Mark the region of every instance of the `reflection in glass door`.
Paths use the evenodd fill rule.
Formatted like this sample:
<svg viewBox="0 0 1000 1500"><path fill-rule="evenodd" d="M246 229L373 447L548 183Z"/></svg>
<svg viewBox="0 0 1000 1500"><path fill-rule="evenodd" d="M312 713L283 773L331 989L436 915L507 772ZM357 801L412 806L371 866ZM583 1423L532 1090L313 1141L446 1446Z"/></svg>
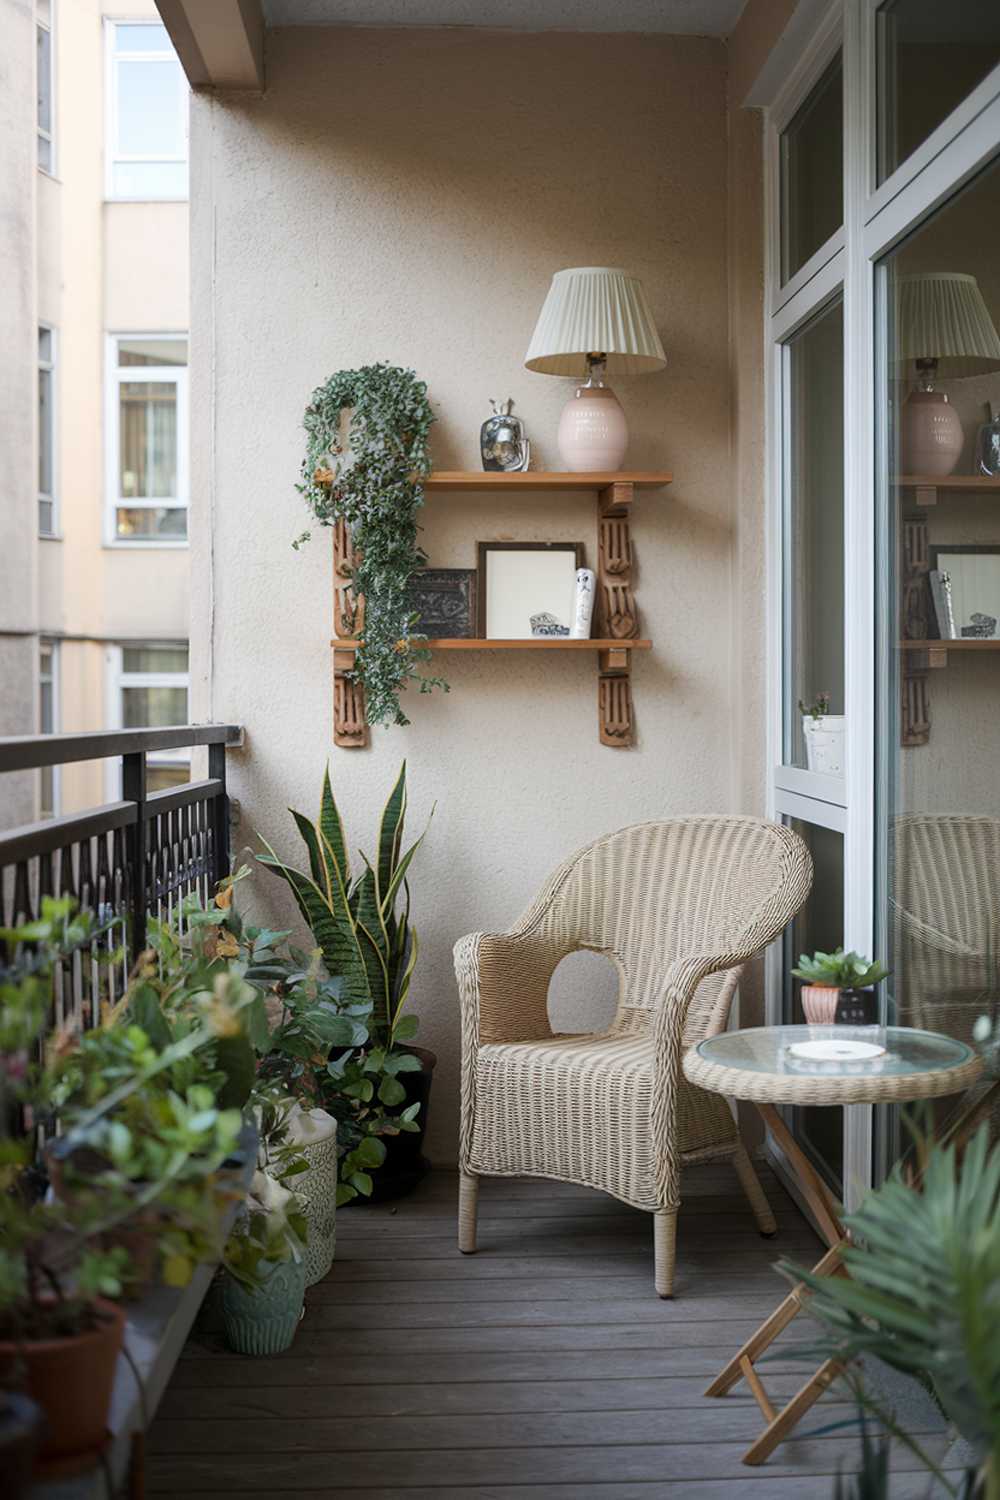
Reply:
<svg viewBox="0 0 1000 1500"><path fill-rule="evenodd" d="M877 303L885 353L878 381L880 604L880 673L878 695L880 942L894 970L887 987L890 1020L970 1040L976 1016L997 1010L1000 993L1000 450L1000 427L993 421L1000 413L1000 167L995 164L944 205L877 265Z"/></svg>

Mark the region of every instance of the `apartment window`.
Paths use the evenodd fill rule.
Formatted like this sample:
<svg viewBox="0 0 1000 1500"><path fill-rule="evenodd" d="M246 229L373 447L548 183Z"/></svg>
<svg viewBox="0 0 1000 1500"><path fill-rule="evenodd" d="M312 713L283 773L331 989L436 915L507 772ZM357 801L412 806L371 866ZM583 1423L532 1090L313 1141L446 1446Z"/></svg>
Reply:
<svg viewBox="0 0 1000 1500"><path fill-rule="evenodd" d="M40 536L52 536L56 535L55 466L55 331L41 324L38 329L38 515Z"/></svg>
<svg viewBox="0 0 1000 1500"><path fill-rule="evenodd" d="M116 544L141 545L184 545L187 538L187 338L177 335L113 336L109 358L108 423L109 541Z"/></svg>
<svg viewBox="0 0 1000 1500"><path fill-rule="evenodd" d="M189 666L187 642L149 642L124 644L114 649L112 660L112 715L116 727L124 729L152 728L187 724L188 718ZM147 793L188 782L190 778L190 750L151 752L147 758Z"/></svg>
<svg viewBox="0 0 1000 1500"><path fill-rule="evenodd" d="M139 200L185 200L188 195L188 87L164 26L156 22L108 22L107 196L112 199Z"/></svg>
<svg viewBox="0 0 1000 1500"><path fill-rule="evenodd" d="M38 0L36 7L36 32L37 54L36 78L37 94L37 161L40 168L51 174L55 171L54 135L53 0Z"/></svg>
<svg viewBox="0 0 1000 1500"><path fill-rule="evenodd" d="M58 715L58 647L56 642L41 640L39 648L39 733L51 734L56 732ZM58 767L42 767L39 772L39 806L40 816L45 818L54 816L58 811L59 802Z"/></svg>
<svg viewBox="0 0 1000 1500"><path fill-rule="evenodd" d="M843 65L839 51L780 135L781 280L785 283L827 243L843 223Z"/></svg>

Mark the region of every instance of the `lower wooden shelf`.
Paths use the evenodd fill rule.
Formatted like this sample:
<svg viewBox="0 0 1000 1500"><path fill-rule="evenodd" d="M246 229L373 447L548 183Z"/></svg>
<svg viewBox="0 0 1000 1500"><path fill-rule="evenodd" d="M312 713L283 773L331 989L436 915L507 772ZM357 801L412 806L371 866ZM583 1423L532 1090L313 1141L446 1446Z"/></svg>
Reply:
<svg viewBox="0 0 1000 1500"><path fill-rule="evenodd" d="M479 651L508 650L568 650L572 651L643 650L652 650L652 641L648 639L631 639L623 640L607 638L570 639L558 637L520 639L431 638L416 644L435 651L450 650ZM359 643L350 639L336 638L331 643L337 650L354 650Z"/></svg>
<svg viewBox="0 0 1000 1500"><path fill-rule="evenodd" d="M954 651L974 654L1000 651L1000 639L966 638L938 638L940 639L906 640L899 642L899 649L904 652L918 652L927 654L927 665L932 668L946 666L948 654Z"/></svg>

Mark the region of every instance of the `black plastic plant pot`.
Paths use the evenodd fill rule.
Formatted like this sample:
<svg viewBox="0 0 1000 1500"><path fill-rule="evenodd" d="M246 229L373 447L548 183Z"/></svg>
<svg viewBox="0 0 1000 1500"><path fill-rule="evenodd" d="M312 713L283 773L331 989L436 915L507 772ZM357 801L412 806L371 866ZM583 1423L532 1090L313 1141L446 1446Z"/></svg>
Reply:
<svg viewBox="0 0 1000 1500"><path fill-rule="evenodd" d="M384 1163L372 1173L373 1190L371 1197L352 1200L359 1205L372 1201L388 1201L411 1193L429 1170L430 1165L423 1153L433 1070L437 1061L436 1054L424 1048L411 1046L403 1049L420 1059L422 1070L400 1073L397 1078L406 1091L406 1099L393 1109L400 1113L415 1102L421 1105L416 1120L418 1132L401 1132L397 1135L381 1137L387 1149Z"/></svg>
<svg viewBox="0 0 1000 1500"><path fill-rule="evenodd" d="M874 988L862 989L845 988L840 991L835 1014L835 1023L852 1026L867 1026L876 1025L878 1021L878 1010L876 994Z"/></svg>

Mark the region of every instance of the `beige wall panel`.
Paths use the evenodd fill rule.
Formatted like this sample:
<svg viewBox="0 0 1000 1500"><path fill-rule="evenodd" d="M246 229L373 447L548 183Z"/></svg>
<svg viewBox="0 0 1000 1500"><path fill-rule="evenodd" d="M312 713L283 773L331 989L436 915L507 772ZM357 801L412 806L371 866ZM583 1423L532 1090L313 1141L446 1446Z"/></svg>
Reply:
<svg viewBox="0 0 1000 1500"><path fill-rule="evenodd" d="M115 332L184 332L188 329L189 283L188 207L186 203L153 202L149 203L107 203L104 208L105 259L104 264L105 328Z"/></svg>
<svg viewBox="0 0 1000 1500"><path fill-rule="evenodd" d="M134 639L138 637L187 639L189 622L188 582L190 554L186 549L144 549L130 552L122 548L108 549L103 572L103 605L104 633L112 639Z"/></svg>
<svg viewBox="0 0 1000 1500"><path fill-rule="evenodd" d="M413 1000L424 1021L422 1040L441 1054L429 1144L439 1161L455 1154L459 1020L450 949L463 932L507 925L561 857L604 831L633 821L733 804L732 565L726 245L726 68L722 43L693 39L293 29L270 37L266 97L193 99L194 353L195 715L244 722L249 749L231 759L245 842L258 827L285 854L297 853L286 805L313 810L327 758L353 841L371 847L378 812L401 758L409 760L413 830L438 806L413 884L422 947ZM621 264L642 277L670 360L663 374L618 383L632 428L630 465L675 469L672 491L638 499L634 530L643 628L656 646L634 669L638 746L620 754L597 744L595 664L588 658L498 656L442 659L452 694L407 697L412 728L375 731L371 752L340 752L331 745L330 546L325 532L298 555L289 546L306 519L294 490L302 450L301 413L311 391L330 372L380 359L414 367L427 381L439 419L432 440L437 467L474 467L489 396L513 396L527 423L537 467L558 467L554 433L570 384L524 371L522 359L553 270L577 264ZM433 563L473 566L477 538L582 539L594 561L593 504L539 495L517 505L430 497L424 537ZM603 970L575 1008L562 989L558 1015L570 1025L594 1022L608 1002ZM279 888L262 872L254 890L260 905L288 914Z"/></svg>

